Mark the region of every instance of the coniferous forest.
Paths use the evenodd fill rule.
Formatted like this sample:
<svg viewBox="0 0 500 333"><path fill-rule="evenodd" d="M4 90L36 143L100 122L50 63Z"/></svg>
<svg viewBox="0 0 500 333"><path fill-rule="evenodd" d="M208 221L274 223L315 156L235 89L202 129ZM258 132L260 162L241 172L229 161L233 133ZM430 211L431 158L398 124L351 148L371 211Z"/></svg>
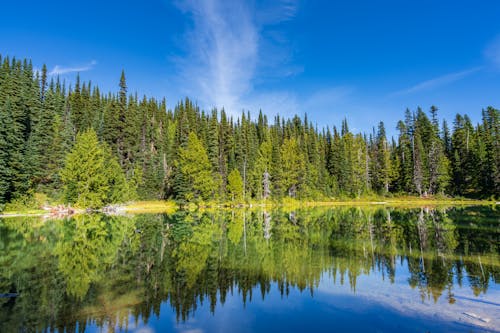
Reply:
<svg viewBox="0 0 500 333"><path fill-rule="evenodd" d="M65 84L57 78L48 76L46 66L39 71L34 70L31 60L0 58L0 205L42 193L55 200L83 207L98 207L111 203L131 200L174 199L179 203L207 201L242 201L293 197L298 199L323 200L371 195L443 195L479 198L498 198L500 194L500 111L492 107L470 112L481 112L481 121L476 124L466 115L459 114L450 122L438 118L438 107L402 111L402 119L397 123L398 137L388 138L384 123L375 124L371 133L351 133L346 120L339 126L320 128L304 117L283 118L277 115L270 119L261 112L254 119L246 111L236 118L231 117L223 110L202 110L188 98L180 102L172 110L167 108L166 100L129 93L123 71L116 92L104 92L89 82L81 82L78 76L72 85Z"/></svg>

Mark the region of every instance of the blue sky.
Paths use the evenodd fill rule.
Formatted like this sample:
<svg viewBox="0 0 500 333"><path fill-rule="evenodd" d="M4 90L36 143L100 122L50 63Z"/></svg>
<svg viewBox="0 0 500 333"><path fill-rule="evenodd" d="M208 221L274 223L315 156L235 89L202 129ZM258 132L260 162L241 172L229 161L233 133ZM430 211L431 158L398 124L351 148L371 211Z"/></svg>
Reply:
<svg viewBox="0 0 500 333"><path fill-rule="evenodd" d="M24 1L22 7L14 1L3 3L0 24L0 54L32 59L36 68L46 63L50 72L72 82L79 71L83 80L91 80L105 91L116 91L121 68L125 69L130 92L165 98L171 109L181 97L189 96L205 109L224 106L233 116L249 109L254 115L260 109L271 116L277 113L287 116L308 113L309 119L321 126L339 125L345 116L354 131L368 131L383 119L390 134L406 108L415 109L419 105L426 111L433 104L439 107L441 116L452 120L455 113L467 113L476 121L480 120L481 109L489 105L500 106L500 1L429 1L382 0L376 1L278 0L274 1L252 0L102 1Z"/></svg>

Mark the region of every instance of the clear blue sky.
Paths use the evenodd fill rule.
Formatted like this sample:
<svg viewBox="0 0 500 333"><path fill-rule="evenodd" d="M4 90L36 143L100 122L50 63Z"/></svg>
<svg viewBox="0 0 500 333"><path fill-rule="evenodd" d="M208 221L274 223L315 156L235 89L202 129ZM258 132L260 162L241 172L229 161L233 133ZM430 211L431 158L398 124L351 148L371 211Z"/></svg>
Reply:
<svg viewBox="0 0 500 333"><path fill-rule="evenodd" d="M105 91L116 91L121 68L125 69L130 92L167 98L168 107L172 108L182 96L189 96L205 109L224 106L233 114L239 114L242 109L258 112L260 108L270 116L277 113L288 116L307 112L309 118L320 126L338 125L346 116L352 129L368 131L380 120L384 121L390 135L406 108L415 109L419 105L426 111L433 104L439 107L441 116L451 120L456 112L468 113L474 121L479 121L481 109L489 105L500 106L500 1L371 0L361 1L306 0L250 1L237 0L119 1L28 1L21 4L11 1L3 3L0 24L0 55L32 58L34 66L40 67L44 62L52 73L73 82L78 70L83 80L91 80Z"/></svg>

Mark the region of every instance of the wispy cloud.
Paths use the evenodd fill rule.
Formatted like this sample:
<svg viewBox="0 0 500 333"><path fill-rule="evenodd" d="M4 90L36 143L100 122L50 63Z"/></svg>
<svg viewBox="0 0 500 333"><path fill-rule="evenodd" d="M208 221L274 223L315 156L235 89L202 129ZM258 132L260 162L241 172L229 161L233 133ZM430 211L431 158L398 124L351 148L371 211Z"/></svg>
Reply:
<svg viewBox="0 0 500 333"><path fill-rule="evenodd" d="M389 96L397 96L410 94L426 90L430 90L439 87L458 81L472 74L477 72L483 68L481 67L476 67L470 69L458 72L448 74L424 81L404 90L394 92Z"/></svg>
<svg viewBox="0 0 500 333"><path fill-rule="evenodd" d="M351 86L331 86L327 87L324 87L315 91L309 95L304 97L301 106L301 113L307 113L309 116L309 120L321 127L328 126L339 125L344 118L348 118L351 125L351 118L347 116L349 111L353 110L359 102L355 97L356 89Z"/></svg>
<svg viewBox="0 0 500 333"><path fill-rule="evenodd" d="M293 19L296 15L299 8L299 4L297 0L279 0L277 1L265 1L262 7L260 7L256 14L257 22L260 25L275 24Z"/></svg>
<svg viewBox="0 0 500 333"><path fill-rule="evenodd" d="M57 65L47 74L52 76L55 75L60 75L77 72L82 72L90 70L98 63L94 60L93 60L87 64L79 66L73 67L66 67L58 65Z"/></svg>
<svg viewBox="0 0 500 333"><path fill-rule="evenodd" d="M292 117L295 115L303 115L307 113L309 116L309 120L321 126L325 126L336 121L340 122L346 115L346 106L351 105L355 102L352 98L355 91L354 87L344 86L331 86L322 88L309 93L298 94L297 92L289 91L274 91L263 93L255 94L244 100L242 104L245 110L250 110L254 112L261 110L271 118L278 114L285 117Z"/></svg>
<svg viewBox="0 0 500 333"><path fill-rule="evenodd" d="M330 87L321 89L316 91L307 98L303 106L306 111L308 110L313 111L316 109L321 109L321 111L325 111L334 107L339 103L344 101L346 97L352 93L354 89L352 87L342 86L336 87Z"/></svg>
<svg viewBox="0 0 500 333"><path fill-rule="evenodd" d="M277 115L290 117L301 112L302 108L297 97L293 92L285 91L271 91L273 92L260 93L250 96L242 101L242 108L245 110L249 110L255 113L261 110L269 116L273 116Z"/></svg>
<svg viewBox="0 0 500 333"><path fill-rule="evenodd" d="M490 43L485 49L484 54L488 61L492 63L497 69L500 69L500 36L499 36Z"/></svg>
<svg viewBox="0 0 500 333"><path fill-rule="evenodd" d="M263 50L261 46L265 43L261 28L267 24L271 24L290 19L295 15L297 8L297 0L282 0L273 5L261 8L255 3L242 0L184 0L177 2L177 7L192 18L192 24L183 41L187 45L186 56L174 59L177 63L179 70L178 79L182 93L199 97L203 107L223 107L234 114L239 113L243 107L243 99L252 93L256 84L258 71L268 50ZM289 76L290 70L284 71Z"/></svg>

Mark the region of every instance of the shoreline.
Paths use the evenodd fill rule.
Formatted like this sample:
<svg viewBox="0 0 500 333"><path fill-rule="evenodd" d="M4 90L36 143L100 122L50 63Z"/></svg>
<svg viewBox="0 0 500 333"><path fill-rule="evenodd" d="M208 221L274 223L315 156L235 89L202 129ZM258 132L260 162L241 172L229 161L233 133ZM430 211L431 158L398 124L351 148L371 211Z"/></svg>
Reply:
<svg viewBox="0 0 500 333"><path fill-rule="evenodd" d="M303 208L326 207L343 207L350 206L357 207L378 206L407 208L424 207L449 206L488 206L500 204L500 202L493 200L453 199L420 198L416 197L402 197L400 198L375 198L372 200L363 199L353 200L311 201L304 201L292 199L286 199L282 201L258 201L246 203L238 203L226 202L222 203L210 202L209 203L203 202L198 204L192 203L187 204L184 208L186 211L205 210L225 210L244 209L267 208L292 208L296 209ZM111 205L116 209L115 213L139 214L144 213L173 213L180 210L179 205L172 201L153 201L140 201L123 204ZM29 217L46 216L51 217L51 214L42 209L30 209L25 211L24 210L0 213L0 218L17 217ZM69 216L86 213L86 209L75 209L75 213L66 215ZM96 211L103 212L104 208Z"/></svg>

